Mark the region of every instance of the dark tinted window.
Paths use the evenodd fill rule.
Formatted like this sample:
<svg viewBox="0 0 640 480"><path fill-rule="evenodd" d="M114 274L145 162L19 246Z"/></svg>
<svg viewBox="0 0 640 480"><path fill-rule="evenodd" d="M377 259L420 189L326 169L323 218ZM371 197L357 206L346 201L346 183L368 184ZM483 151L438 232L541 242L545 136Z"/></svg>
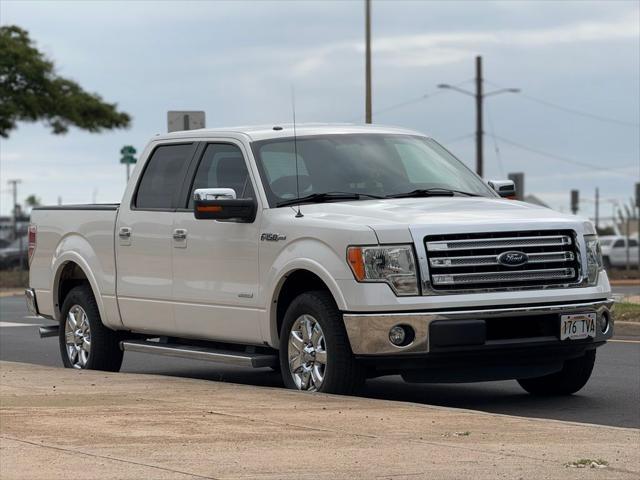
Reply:
<svg viewBox="0 0 640 480"><path fill-rule="evenodd" d="M625 242L624 239L619 239L614 243L612 248L618 248L623 247L625 246Z"/></svg>
<svg viewBox="0 0 640 480"><path fill-rule="evenodd" d="M192 144L181 144L179 145L167 145L156 148L147 164L137 191L135 204L137 208L174 208L174 197L181 187L191 154L193 146Z"/></svg>
<svg viewBox="0 0 640 480"><path fill-rule="evenodd" d="M237 146L228 144L209 144L206 148L197 170L191 190L189 202L190 209L193 204L193 192L199 188L230 188L234 190L238 199L243 198L253 198L254 194L251 182L244 158L240 150Z"/></svg>
<svg viewBox="0 0 640 480"><path fill-rule="evenodd" d="M638 245L638 241L635 239L630 239L629 242L629 246L632 247L637 247Z"/></svg>

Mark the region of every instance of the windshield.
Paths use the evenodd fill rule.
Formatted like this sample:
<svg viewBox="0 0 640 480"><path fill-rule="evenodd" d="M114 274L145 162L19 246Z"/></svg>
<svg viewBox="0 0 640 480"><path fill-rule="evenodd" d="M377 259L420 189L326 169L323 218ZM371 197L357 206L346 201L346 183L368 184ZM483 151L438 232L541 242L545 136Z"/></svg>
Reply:
<svg viewBox="0 0 640 480"><path fill-rule="evenodd" d="M495 198L495 193L478 177L456 158L434 140L419 136L376 134L335 134L298 137L297 144L300 197L324 193L355 193L363 195L362 199L367 199L366 195L383 197L397 195L425 189L446 189ZM295 152L293 137L254 142L252 147L271 208L297 197Z"/></svg>

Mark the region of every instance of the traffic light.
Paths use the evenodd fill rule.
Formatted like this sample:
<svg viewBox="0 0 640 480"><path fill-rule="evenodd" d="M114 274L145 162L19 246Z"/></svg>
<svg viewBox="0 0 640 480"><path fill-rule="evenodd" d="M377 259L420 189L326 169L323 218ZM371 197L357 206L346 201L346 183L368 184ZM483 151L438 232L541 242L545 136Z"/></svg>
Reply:
<svg viewBox="0 0 640 480"><path fill-rule="evenodd" d="M579 190L571 190L571 210L574 215L578 213L579 207Z"/></svg>

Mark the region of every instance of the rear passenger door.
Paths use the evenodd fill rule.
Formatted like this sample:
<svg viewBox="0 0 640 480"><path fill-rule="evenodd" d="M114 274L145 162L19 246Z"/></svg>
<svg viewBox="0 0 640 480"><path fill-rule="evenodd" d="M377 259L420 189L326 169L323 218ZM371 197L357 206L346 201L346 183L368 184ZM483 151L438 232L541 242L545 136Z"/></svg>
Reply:
<svg viewBox="0 0 640 480"><path fill-rule="evenodd" d="M242 144L230 140L203 144L194 163L193 181L189 182L188 194L184 200L184 207L175 213L173 252L173 295L176 323L182 334L187 336L245 343L261 343L257 304L258 282L258 231L261 214L259 207L256 219L250 223L233 220L196 220L193 211L193 191L198 188L229 188L234 190L237 198L251 198L259 205L255 193L253 181Z"/></svg>
<svg viewBox="0 0 640 480"><path fill-rule="evenodd" d="M138 178L131 179L137 183L129 204L120 205L115 235L117 270L117 297L123 324L133 330L161 334L171 334L176 332L172 301L172 284L173 280L172 261L172 236L174 216L189 165L196 148L196 142L163 144L155 147Z"/></svg>

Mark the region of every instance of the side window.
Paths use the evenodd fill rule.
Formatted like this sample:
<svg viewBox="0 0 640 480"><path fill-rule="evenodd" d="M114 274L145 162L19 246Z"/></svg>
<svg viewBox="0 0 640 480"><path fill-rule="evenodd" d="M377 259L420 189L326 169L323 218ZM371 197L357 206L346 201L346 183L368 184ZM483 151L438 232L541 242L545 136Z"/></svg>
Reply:
<svg viewBox="0 0 640 480"><path fill-rule="evenodd" d="M630 239L629 242L629 246L632 247L638 247L638 241L635 239Z"/></svg>
<svg viewBox="0 0 640 480"><path fill-rule="evenodd" d="M174 202L175 193L180 190L192 152L193 144L181 144L177 145L166 145L157 147L148 161L139 184L135 199L135 206L142 209L146 208L167 209L175 207Z"/></svg>
<svg viewBox="0 0 640 480"><path fill-rule="evenodd" d="M621 248L625 246L625 242L624 239L619 239L615 241L612 248Z"/></svg>
<svg viewBox="0 0 640 480"><path fill-rule="evenodd" d="M199 188L230 188L234 190L238 199L255 197L251 181L242 152L237 146L229 144L209 144L206 148L195 175L189 198L189 208L193 208L193 192Z"/></svg>

